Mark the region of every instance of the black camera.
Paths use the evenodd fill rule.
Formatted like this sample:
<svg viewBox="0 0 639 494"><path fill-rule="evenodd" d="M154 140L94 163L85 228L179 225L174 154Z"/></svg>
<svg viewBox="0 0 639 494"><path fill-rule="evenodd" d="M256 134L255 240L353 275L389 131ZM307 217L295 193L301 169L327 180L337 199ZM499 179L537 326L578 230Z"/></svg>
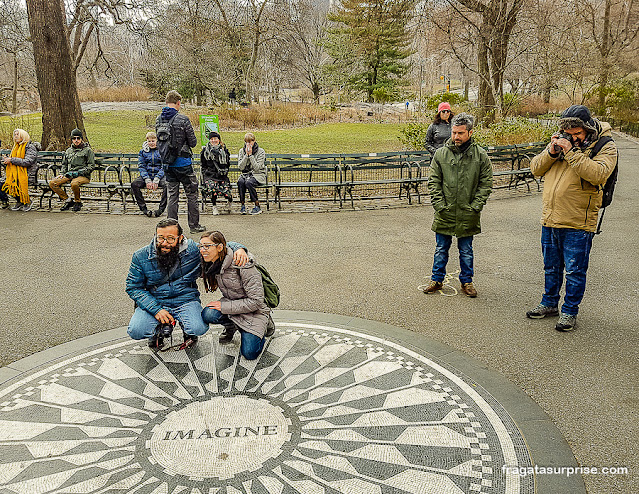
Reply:
<svg viewBox="0 0 639 494"><path fill-rule="evenodd" d="M159 330L159 335L164 338L169 338L173 332L173 328L174 328L172 324L162 324Z"/></svg>
<svg viewBox="0 0 639 494"><path fill-rule="evenodd" d="M575 144L574 139L572 135L565 132L560 132L552 136L558 139L565 139L570 142L570 143L573 147ZM554 147L554 151L555 153L559 153L564 150L563 149L555 144Z"/></svg>

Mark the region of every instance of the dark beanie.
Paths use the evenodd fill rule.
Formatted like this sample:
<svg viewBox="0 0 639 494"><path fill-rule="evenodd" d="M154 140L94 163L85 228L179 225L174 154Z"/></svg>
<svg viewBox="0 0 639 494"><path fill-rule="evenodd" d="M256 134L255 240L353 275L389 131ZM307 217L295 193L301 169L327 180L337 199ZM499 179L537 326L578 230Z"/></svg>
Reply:
<svg viewBox="0 0 639 494"><path fill-rule="evenodd" d="M213 131L209 133L208 138L210 139L214 137L217 137L219 139L221 138L220 134L217 132Z"/></svg>
<svg viewBox="0 0 639 494"><path fill-rule="evenodd" d="M77 128L76 128L72 130L71 134L71 138L75 137L79 137L82 138L83 136L83 134L81 130Z"/></svg>
<svg viewBox="0 0 639 494"><path fill-rule="evenodd" d="M596 124L588 108L582 105L572 105L561 114L559 126L562 130L573 128L581 127L590 132L597 132Z"/></svg>

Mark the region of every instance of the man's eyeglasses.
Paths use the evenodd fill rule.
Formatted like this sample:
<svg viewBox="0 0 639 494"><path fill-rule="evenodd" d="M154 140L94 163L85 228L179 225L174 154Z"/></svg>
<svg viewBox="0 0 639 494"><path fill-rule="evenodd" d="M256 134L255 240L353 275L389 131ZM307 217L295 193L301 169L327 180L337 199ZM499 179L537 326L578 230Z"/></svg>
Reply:
<svg viewBox="0 0 639 494"><path fill-rule="evenodd" d="M441 110L440 113L450 113L450 110Z"/></svg>
<svg viewBox="0 0 639 494"><path fill-rule="evenodd" d="M166 242L170 244L172 244L176 242L179 237L173 236L167 236L157 235L156 238L158 243L162 243Z"/></svg>
<svg viewBox="0 0 639 494"><path fill-rule="evenodd" d="M72 137L72 141L78 140L82 140L82 138L80 137Z"/></svg>
<svg viewBox="0 0 639 494"><path fill-rule="evenodd" d="M218 245L220 244L216 244L213 243L209 244L199 244L199 249L202 250L207 251L211 249L213 247Z"/></svg>

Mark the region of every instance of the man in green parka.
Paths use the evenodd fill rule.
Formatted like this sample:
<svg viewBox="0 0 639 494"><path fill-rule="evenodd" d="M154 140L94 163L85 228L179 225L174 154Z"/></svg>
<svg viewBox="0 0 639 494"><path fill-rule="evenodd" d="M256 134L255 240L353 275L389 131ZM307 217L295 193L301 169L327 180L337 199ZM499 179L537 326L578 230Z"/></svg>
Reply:
<svg viewBox="0 0 639 494"><path fill-rule="evenodd" d="M453 118L451 125L451 139L435 153L431 165L428 185L435 214L432 229L436 234L436 247L430 284L424 289L424 293L434 293L442 288L453 235L457 238L460 261L460 276L461 289L468 297L477 297L477 292L472 281L474 273L473 266L474 255L472 246L473 236L481 232L480 221L480 214L492 190L492 166L485 150L472 139L474 118L466 113L460 113Z"/></svg>
<svg viewBox="0 0 639 494"><path fill-rule="evenodd" d="M65 152L62 158L61 169L60 174L48 182L52 191L57 194L64 203L60 210L65 211L71 209L77 212L82 208L82 204L80 194L80 187L90 182L91 173L95 166L95 156L93 151L89 145L83 141L83 135L81 130L76 128L71 133L72 144ZM70 199L62 187L62 185L69 183L75 197Z"/></svg>

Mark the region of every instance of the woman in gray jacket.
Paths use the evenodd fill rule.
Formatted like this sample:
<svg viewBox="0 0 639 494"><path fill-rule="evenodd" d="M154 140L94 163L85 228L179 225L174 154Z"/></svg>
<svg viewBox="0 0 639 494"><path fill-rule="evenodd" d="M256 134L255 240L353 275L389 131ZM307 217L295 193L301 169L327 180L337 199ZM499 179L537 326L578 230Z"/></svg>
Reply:
<svg viewBox="0 0 639 494"><path fill-rule="evenodd" d="M247 213L245 205L245 194L248 189L250 199L255 205L249 214L260 214L262 211L259 204L256 188L257 185L263 185L267 183L267 177L266 154L263 148L258 146L255 136L251 133L247 133L244 138L245 144L239 151L238 156L238 165L241 175L237 182L239 199L241 204L240 213L245 214Z"/></svg>
<svg viewBox="0 0 639 494"><path fill-rule="evenodd" d="M240 352L248 360L256 359L262 351L269 317L269 309L264 300L264 292L261 274L255 267L254 259L250 259L244 266L240 267L233 263L233 251L229 248L222 233L216 231L203 233L199 245L202 260L202 274L206 291L211 292L219 288L223 298L206 305L202 312L202 317L205 323L222 325L224 330L220 337L220 343L226 343L231 341L236 330L241 334Z"/></svg>

